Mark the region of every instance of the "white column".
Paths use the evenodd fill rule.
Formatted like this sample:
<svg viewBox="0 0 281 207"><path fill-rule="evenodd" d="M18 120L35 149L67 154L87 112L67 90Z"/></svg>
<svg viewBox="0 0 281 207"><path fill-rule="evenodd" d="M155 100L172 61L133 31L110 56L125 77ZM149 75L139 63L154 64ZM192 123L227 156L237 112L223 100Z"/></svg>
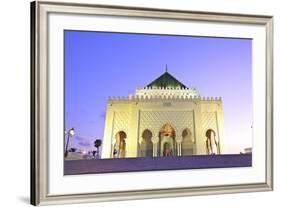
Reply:
<svg viewBox="0 0 281 207"><path fill-rule="evenodd" d="M157 153L158 155L157 151L158 153L158 146L157 148L158 144L159 143L153 143L153 157L157 157Z"/></svg>
<svg viewBox="0 0 281 207"><path fill-rule="evenodd" d="M180 136L178 137L176 137L176 141L177 151L177 156L181 156L181 150L182 152L181 148L181 144L183 140L184 139Z"/></svg>
<svg viewBox="0 0 281 207"><path fill-rule="evenodd" d="M181 156L181 143L179 142L177 142L177 147L178 149L177 156Z"/></svg>
<svg viewBox="0 0 281 207"><path fill-rule="evenodd" d="M158 153L158 146L159 138L157 137L152 137L152 140L151 138L153 145L153 157L157 157Z"/></svg>

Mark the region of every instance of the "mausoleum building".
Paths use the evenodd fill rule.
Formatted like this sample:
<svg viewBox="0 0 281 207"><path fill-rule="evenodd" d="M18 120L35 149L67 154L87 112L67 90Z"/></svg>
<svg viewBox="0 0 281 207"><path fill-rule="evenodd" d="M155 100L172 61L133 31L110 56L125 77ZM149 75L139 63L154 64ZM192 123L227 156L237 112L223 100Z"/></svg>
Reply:
<svg viewBox="0 0 281 207"><path fill-rule="evenodd" d="M166 69L166 72L146 86L136 89L135 93L124 98L123 97L108 98L102 149L102 158L152 157L163 156L176 156L195 155L218 154L224 153L224 117L222 99L219 97L202 97L195 88L189 88L175 78Z"/></svg>

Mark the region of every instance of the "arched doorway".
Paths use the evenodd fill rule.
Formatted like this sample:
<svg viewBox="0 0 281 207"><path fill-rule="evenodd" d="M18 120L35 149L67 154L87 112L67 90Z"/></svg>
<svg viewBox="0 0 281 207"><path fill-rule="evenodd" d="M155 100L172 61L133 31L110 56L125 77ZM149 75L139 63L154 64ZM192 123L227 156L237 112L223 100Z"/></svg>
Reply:
<svg viewBox="0 0 281 207"><path fill-rule="evenodd" d="M182 151L181 155L193 155L194 153L194 142L191 131L187 128L182 131L182 136L183 140L181 145L182 147Z"/></svg>
<svg viewBox="0 0 281 207"><path fill-rule="evenodd" d="M160 156L170 156L175 155L175 131L173 127L169 124L165 124L161 129L159 133L160 141Z"/></svg>
<svg viewBox="0 0 281 207"><path fill-rule="evenodd" d="M144 130L142 134L142 138L143 138L141 143L140 146L140 153L141 157L152 157L153 155L153 144L151 138L152 140L152 132L150 130L146 129L147 130Z"/></svg>
<svg viewBox="0 0 281 207"><path fill-rule="evenodd" d="M214 130L212 129L208 129L205 134L206 138L207 138L206 141L206 148L207 154L211 155L212 154L219 154L219 144L216 138L216 134Z"/></svg>
<svg viewBox="0 0 281 207"><path fill-rule="evenodd" d="M114 146L113 153L113 157L116 158L125 158L126 154L126 140L127 136L125 132L123 131L119 131L115 136L116 141Z"/></svg>

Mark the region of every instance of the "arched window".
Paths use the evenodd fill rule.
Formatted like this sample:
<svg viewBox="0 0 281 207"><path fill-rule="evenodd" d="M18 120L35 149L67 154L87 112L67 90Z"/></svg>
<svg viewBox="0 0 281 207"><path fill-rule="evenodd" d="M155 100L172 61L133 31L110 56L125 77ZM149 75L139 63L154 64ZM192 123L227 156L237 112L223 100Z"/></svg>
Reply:
<svg viewBox="0 0 281 207"><path fill-rule="evenodd" d="M115 136L116 141L114 146L113 153L113 157L116 158L125 158L126 154L126 140L127 136L125 132L123 131L119 131Z"/></svg>
<svg viewBox="0 0 281 207"><path fill-rule="evenodd" d="M191 131L187 128L182 131L183 142L182 140L182 153L183 157L185 155L193 155L194 153L194 142Z"/></svg>
<svg viewBox="0 0 281 207"><path fill-rule="evenodd" d="M159 134L160 142L160 155L163 156L171 156L176 154L175 151L175 131L173 127L169 124L165 124L160 130Z"/></svg>
<svg viewBox="0 0 281 207"><path fill-rule="evenodd" d="M141 157L152 157L153 155L153 149L152 136L152 132L149 130L147 129L143 131L142 136L142 141L140 145L140 151Z"/></svg>
<svg viewBox="0 0 281 207"><path fill-rule="evenodd" d="M212 154L218 154L218 142L217 140L215 131L212 129L208 129L205 134L206 138L206 148L207 154L211 155Z"/></svg>

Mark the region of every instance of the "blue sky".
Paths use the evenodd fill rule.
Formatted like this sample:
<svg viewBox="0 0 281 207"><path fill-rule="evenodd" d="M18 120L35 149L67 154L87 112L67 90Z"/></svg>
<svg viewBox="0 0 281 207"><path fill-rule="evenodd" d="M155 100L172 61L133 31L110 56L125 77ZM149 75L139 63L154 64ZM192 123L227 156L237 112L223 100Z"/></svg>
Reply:
<svg viewBox="0 0 281 207"><path fill-rule="evenodd" d="M168 72L188 87L195 87L199 92L201 96L222 96L225 116L225 131L230 153L238 153L245 147L251 146L252 105L252 41L248 39L220 38L202 37L137 34L72 31L65 31L65 124L66 130L74 126L76 134L70 142L70 147L88 150L93 149L93 143L95 139L103 137L104 124L106 109L106 103L108 96L127 96L134 93L136 87L145 86L165 72L165 65L168 64Z"/></svg>

